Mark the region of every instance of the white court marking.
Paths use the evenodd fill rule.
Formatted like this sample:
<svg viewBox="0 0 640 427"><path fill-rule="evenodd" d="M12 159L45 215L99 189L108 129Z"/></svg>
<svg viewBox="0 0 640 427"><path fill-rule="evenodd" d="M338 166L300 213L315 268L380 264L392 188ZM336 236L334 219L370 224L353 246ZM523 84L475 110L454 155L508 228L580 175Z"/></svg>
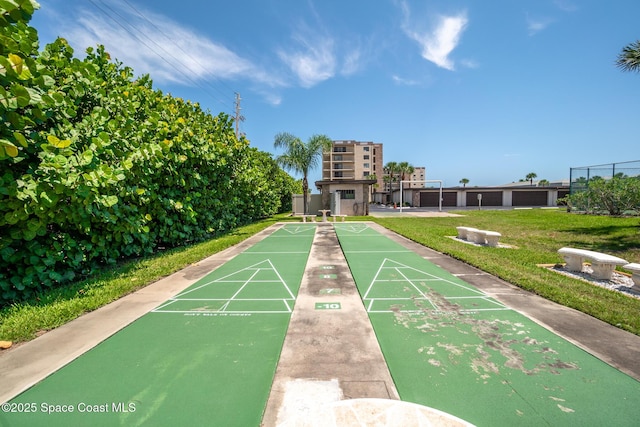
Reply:
<svg viewBox="0 0 640 427"><path fill-rule="evenodd" d="M385 258L381 264L363 296L363 300L369 313L390 313L395 312L389 309L385 310L378 310L374 308L374 302L391 301L405 302L414 301L423 301L431 306L435 311L441 311L437 303L427 294L417 286L415 282L428 282L430 281L444 283L469 291L470 295L458 297L449 297L443 296L447 301L464 300L478 300L498 306L495 308L490 308L464 309L459 312L466 313L484 311L502 311L510 309L498 302L490 298L482 292L470 287L457 283L418 269L413 267L408 266L397 261ZM418 296L408 297L370 297L369 295L374 287L378 293L381 286L383 288L386 283L406 283L416 291ZM385 274L391 271L395 273L401 278L397 279L388 279L380 278L381 274ZM407 277L413 273L418 273L424 276L417 279L412 279ZM405 313L418 312L422 310L398 310Z"/></svg>
<svg viewBox="0 0 640 427"><path fill-rule="evenodd" d="M178 294L151 312L158 313L199 313L203 314L224 313L242 314L265 313L291 313L295 296L270 259L268 259L236 271L214 280L209 281ZM287 295L285 298L241 298L242 293L248 285L261 284L280 284ZM237 284L238 288L230 298L189 298L189 294L210 286L223 283L228 284ZM181 302L223 302L219 308L206 309L198 308L186 310L172 309L172 307ZM233 303L254 303L261 302L266 303L264 309L230 310L229 306ZM277 278L273 280L258 280L254 278L263 272L273 272ZM281 306L274 310L273 306ZM246 273L250 273L248 279Z"/></svg>
<svg viewBox="0 0 640 427"><path fill-rule="evenodd" d="M365 224L343 225L334 224L334 228L337 229L356 234L359 234L366 230L370 229L370 227L369 226Z"/></svg>

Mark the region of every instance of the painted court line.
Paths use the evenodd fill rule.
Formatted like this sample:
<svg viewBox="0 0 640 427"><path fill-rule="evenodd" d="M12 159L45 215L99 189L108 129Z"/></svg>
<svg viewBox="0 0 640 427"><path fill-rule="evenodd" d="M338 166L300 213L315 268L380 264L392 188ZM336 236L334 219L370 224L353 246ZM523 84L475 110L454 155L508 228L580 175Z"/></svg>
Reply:
<svg viewBox="0 0 640 427"><path fill-rule="evenodd" d="M447 301L454 302L458 300L480 300L498 306L497 308L482 308L476 307L468 309L461 309L461 312L494 311L501 310L511 310L502 304L490 298L483 293L471 287L456 283L425 271L409 266L389 258L384 258L362 298L367 306L367 312L382 313L401 312L406 313L419 312L419 309L405 309L397 307L390 309L382 310L374 307L375 302L390 301L395 301L396 304L422 301L429 304L433 310L439 310L438 303L420 289L419 285L438 284L450 285L471 293L467 296L443 296ZM384 283L391 284L406 284L420 295L402 298L398 297L373 297L369 295L375 287L377 292L384 289ZM396 273L399 278L387 279L379 277L384 273L388 275L390 273ZM413 279L407 276L412 273L417 273L423 276ZM349 254L362 253L357 251L348 251Z"/></svg>
<svg viewBox="0 0 640 427"><path fill-rule="evenodd" d="M294 251L270 251L266 252L256 251L246 251L242 253L248 255L263 255L268 254L266 255L279 254L303 254L306 252Z"/></svg>
<svg viewBox="0 0 640 427"><path fill-rule="evenodd" d="M280 273L269 258L268 259L228 274L215 280L207 282L200 286L195 287L184 292L172 298L166 303L153 310L154 313L188 313L192 312L197 313L247 313L251 314L260 313L270 314L283 313L291 313L292 310L287 301L295 301L295 296ZM256 284L280 284L288 294L288 298L239 298L239 295L244 291L247 286ZM233 295L227 298L186 298L183 296L220 283L231 284L239 284ZM274 310L270 309L258 310L247 309L243 310L229 310L231 303L255 302L280 301L284 306L286 310ZM220 307L213 309L207 309L202 307L198 307L190 310L170 310L171 306L186 301L212 302L219 301L225 301ZM276 275L278 280L268 280L254 279L262 272L272 272ZM239 280L227 280L244 272L253 272L247 279ZM259 267L268 264L268 268Z"/></svg>
<svg viewBox="0 0 640 427"><path fill-rule="evenodd" d="M355 254L362 253L372 253L370 254L379 253L411 253L411 251L407 250L384 251L369 250L365 250L361 251L345 251L345 255L347 253Z"/></svg>

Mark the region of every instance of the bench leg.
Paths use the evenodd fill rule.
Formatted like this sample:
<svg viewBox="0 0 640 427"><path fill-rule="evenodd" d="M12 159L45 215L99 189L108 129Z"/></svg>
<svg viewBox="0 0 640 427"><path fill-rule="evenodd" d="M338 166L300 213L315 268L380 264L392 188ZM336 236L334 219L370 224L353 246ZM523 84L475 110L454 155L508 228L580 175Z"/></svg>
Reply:
<svg viewBox="0 0 640 427"><path fill-rule="evenodd" d="M640 272L633 272L632 275L632 279L634 283L633 289L640 290Z"/></svg>
<svg viewBox="0 0 640 427"><path fill-rule="evenodd" d="M347 218L345 216L341 216L341 222L345 222L345 218Z"/></svg>
<svg viewBox="0 0 640 427"><path fill-rule="evenodd" d="M498 247L499 245L499 238L497 237L492 236L488 236L486 237L487 245L493 247Z"/></svg>
<svg viewBox="0 0 640 427"><path fill-rule="evenodd" d="M609 264L593 262L592 265L593 272L593 276L597 279L604 280L611 280L613 271L615 270L615 264Z"/></svg>
<svg viewBox="0 0 640 427"><path fill-rule="evenodd" d="M306 217L304 216L302 216L302 222L306 222Z"/></svg>
<svg viewBox="0 0 640 427"><path fill-rule="evenodd" d="M577 256L567 255L566 254L562 256L566 263L566 268L570 271L582 272L583 263L583 261L582 257Z"/></svg>
<svg viewBox="0 0 640 427"><path fill-rule="evenodd" d="M485 236L483 233L475 231L469 231L467 235L469 241L473 242L474 243L484 245L485 243Z"/></svg>

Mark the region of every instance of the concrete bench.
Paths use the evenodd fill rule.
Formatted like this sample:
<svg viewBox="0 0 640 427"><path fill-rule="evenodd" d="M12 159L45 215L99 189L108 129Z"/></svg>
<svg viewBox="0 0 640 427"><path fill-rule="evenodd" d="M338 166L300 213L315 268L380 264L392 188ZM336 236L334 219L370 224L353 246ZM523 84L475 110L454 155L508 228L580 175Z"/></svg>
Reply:
<svg viewBox="0 0 640 427"><path fill-rule="evenodd" d="M604 280L610 280L614 271L616 266L622 266L628 264L626 260L607 254L581 249L563 247L557 251L565 259L567 270L581 272L584 260L589 260L592 266L594 278Z"/></svg>
<svg viewBox="0 0 640 427"><path fill-rule="evenodd" d="M638 263L630 263L625 265L624 264L623 268L632 272L632 279L634 283L634 288L636 288L640 289L640 264Z"/></svg>
<svg viewBox="0 0 640 427"><path fill-rule="evenodd" d="M467 231L467 240L474 243L481 244L485 244L486 240L485 241L484 231L473 228L469 228Z"/></svg>
<svg viewBox="0 0 640 427"><path fill-rule="evenodd" d="M487 246L498 247L501 234L497 232L491 231L484 231L484 235L486 242Z"/></svg>
<svg viewBox="0 0 640 427"><path fill-rule="evenodd" d="M497 232L484 230L479 230L475 228L469 227L456 227L458 234L458 238L469 241L474 243L496 247L499 245L499 241L501 234Z"/></svg>
<svg viewBox="0 0 640 427"><path fill-rule="evenodd" d="M337 218L341 218L341 222L345 222L345 217L346 219L347 215L342 215L338 214L340 215L332 215L333 220L334 224L337 220Z"/></svg>
<svg viewBox="0 0 640 427"><path fill-rule="evenodd" d="M469 227L465 227L459 226L461 227L456 227L458 234L458 238L463 240L467 240L468 238L468 231L471 230L477 230L474 228Z"/></svg>
<svg viewBox="0 0 640 427"><path fill-rule="evenodd" d="M311 222L316 222L316 219L317 215L301 215L302 219L302 222L307 222L307 219L311 219Z"/></svg>

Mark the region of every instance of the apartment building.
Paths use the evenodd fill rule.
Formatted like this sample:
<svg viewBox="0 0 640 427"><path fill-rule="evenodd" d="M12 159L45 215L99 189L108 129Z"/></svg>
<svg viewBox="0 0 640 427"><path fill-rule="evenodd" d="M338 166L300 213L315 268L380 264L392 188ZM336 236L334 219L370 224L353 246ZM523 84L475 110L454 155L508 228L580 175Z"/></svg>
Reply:
<svg viewBox="0 0 640 427"><path fill-rule="evenodd" d="M378 188L382 189L383 185L383 144L371 142L362 142L351 140L335 140L333 144L332 150L323 156L323 166L322 181L366 180L375 175L377 182Z"/></svg>
<svg viewBox="0 0 640 427"><path fill-rule="evenodd" d="M415 182L412 182L406 185L407 188L423 188L425 185L423 181L425 180L425 167L414 167L414 171L412 175L408 179Z"/></svg>
<svg viewBox="0 0 640 427"><path fill-rule="evenodd" d="M322 180L315 183L321 194L321 203L324 209L330 209L332 214L353 215L367 215L372 193L383 187L383 147L382 143L364 142L349 140L335 140L331 150L323 154L322 175Z"/></svg>

